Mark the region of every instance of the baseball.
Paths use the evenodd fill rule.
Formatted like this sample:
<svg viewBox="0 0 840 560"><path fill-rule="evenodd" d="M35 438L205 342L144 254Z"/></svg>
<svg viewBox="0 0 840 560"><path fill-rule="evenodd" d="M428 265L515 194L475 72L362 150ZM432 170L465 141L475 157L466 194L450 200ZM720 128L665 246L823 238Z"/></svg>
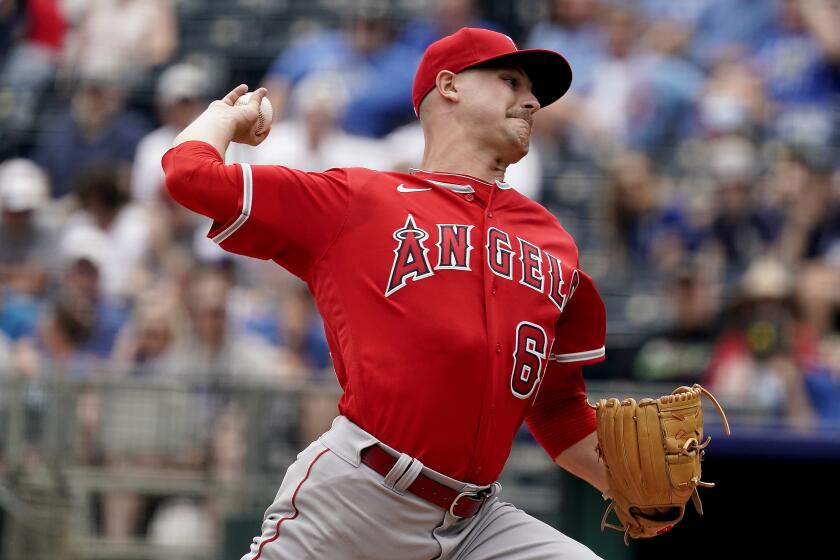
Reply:
<svg viewBox="0 0 840 560"><path fill-rule="evenodd" d="M268 98L263 97L258 114L258 119L254 131L255 135L260 135L266 130L272 121L273 117L273 111L272 106ZM247 92L237 99L234 105L243 105L248 104L252 96L252 92Z"/></svg>

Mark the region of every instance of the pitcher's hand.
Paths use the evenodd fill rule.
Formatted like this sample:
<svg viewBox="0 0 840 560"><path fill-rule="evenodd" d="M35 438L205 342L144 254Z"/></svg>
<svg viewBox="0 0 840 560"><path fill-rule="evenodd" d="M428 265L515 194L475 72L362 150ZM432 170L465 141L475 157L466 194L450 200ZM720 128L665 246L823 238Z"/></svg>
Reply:
<svg viewBox="0 0 840 560"><path fill-rule="evenodd" d="M230 127L233 142L256 146L265 140L270 130L270 124L258 135L254 133L258 118L260 105L267 92L266 88L258 88L253 94L247 104L235 105L236 101L249 90L247 85L241 84L232 90L220 100L213 101L207 109Z"/></svg>

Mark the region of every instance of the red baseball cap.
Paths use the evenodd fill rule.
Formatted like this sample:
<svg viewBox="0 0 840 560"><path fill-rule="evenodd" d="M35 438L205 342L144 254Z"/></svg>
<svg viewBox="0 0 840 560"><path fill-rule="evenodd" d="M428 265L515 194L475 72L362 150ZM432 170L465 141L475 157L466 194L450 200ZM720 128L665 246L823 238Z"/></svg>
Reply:
<svg viewBox="0 0 840 560"><path fill-rule="evenodd" d="M416 115L423 99L435 87L437 75L440 71L447 70L457 73L474 66L491 61L510 61L523 69L533 83L532 91L542 107L549 105L561 97L569 89L572 78L571 67L563 56L554 51L539 49L531 49L519 50L513 40L507 35L489 30L477 28L461 28L460 30L431 44L426 50L415 75L412 97Z"/></svg>

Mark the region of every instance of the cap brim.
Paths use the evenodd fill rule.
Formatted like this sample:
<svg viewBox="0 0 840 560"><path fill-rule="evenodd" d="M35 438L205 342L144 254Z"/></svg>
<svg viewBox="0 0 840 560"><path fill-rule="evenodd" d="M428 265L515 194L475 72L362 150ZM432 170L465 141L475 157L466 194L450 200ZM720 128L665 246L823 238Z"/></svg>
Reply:
<svg viewBox="0 0 840 560"><path fill-rule="evenodd" d="M532 83L532 91L542 107L546 107L564 95L570 87L572 80L572 72L571 67L565 58L557 52L540 49L526 49L487 59L474 66L479 66L493 62L510 62L520 67L528 76Z"/></svg>

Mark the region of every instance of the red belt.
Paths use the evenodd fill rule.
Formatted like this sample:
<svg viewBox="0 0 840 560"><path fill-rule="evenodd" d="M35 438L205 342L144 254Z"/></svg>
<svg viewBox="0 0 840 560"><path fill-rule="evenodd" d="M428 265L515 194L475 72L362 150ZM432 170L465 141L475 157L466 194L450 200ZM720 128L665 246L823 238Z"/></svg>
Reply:
<svg viewBox="0 0 840 560"><path fill-rule="evenodd" d="M450 488L428 477L421 472L409 486L407 490L417 496L448 511L453 515L462 518L468 518L474 516L480 509L489 493L489 489L476 492L460 492ZM374 445L361 451L361 461L384 477L389 473L398 460L378 445Z"/></svg>

